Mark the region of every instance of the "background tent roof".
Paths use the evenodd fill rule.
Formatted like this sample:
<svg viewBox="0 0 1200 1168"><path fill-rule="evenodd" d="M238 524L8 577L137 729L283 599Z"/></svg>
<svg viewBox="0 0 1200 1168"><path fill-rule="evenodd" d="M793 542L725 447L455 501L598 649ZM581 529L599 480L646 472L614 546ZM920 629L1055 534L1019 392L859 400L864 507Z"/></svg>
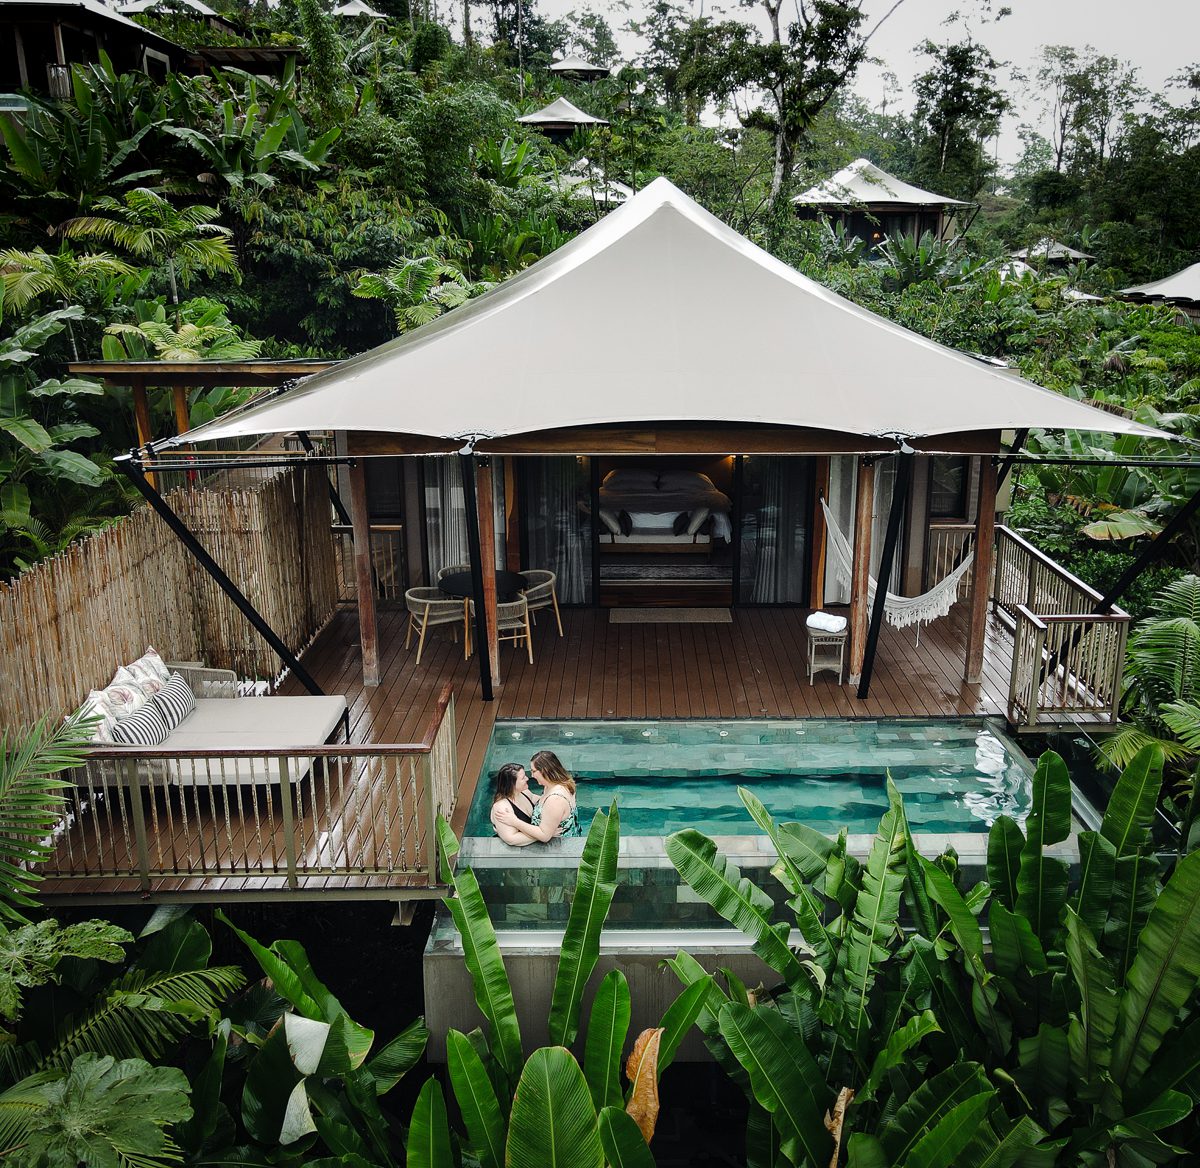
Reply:
<svg viewBox="0 0 1200 1168"><path fill-rule="evenodd" d="M566 99L561 97L536 112L515 119L520 123L534 125L567 124L590 125L609 125L607 121L592 116L579 109Z"/></svg>
<svg viewBox="0 0 1200 1168"><path fill-rule="evenodd" d="M823 182L794 197L792 201L796 205L833 206L878 205L969 207L970 203L929 192L897 178L863 158L859 158Z"/></svg>
<svg viewBox="0 0 1200 1168"><path fill-rule="evenodd" d="M1180 300L1200 303L1200 261L1170 276L1158 281L1122 289L1121 295L1147 299Z"/></svg>
<svg viewBox="0 0 1200 1168"><path fill-rule="evenodd" d="M1021 260L1036 259L1043 259L1049 261L1077 261L1095 259L1093 255L1075 249L1051 239L1044 238L1029 246L1011 253L1013 257Z"/></svg>
<svg viewBox="0 0 1200 1168"><path fill-rule="evenodd" d="M1148 428L1065 397L955 352L868 312L795 271L722 223L664 179L657 180L579 236L487 293L406 335L307 379L296 387L175 439L170 444L257 434L329 429L455 438L510 435L595 424L682 422L772 424L870 436L923 436L1034 427L1153 434Z"/></svg>
<svg viewBox="0 0 1200 1168"><path fill-rule="evenodd" d="M577 74L581 76L596 78L607 76L611 73L608 67L590 62L577 55L570 55L549 65L549 72L563 74Z"/></svg>

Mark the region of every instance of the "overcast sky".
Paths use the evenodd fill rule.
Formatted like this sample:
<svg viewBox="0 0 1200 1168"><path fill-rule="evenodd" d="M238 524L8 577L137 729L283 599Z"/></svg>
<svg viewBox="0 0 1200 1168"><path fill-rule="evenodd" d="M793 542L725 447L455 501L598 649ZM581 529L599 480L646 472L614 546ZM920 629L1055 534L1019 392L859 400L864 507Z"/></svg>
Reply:
<svg viewBox="0 0 1200 1168"><path fill-rule="evenodd" d="M899 102L910 106L909 87L920 66L912 48L926 39L942 42L960 39L968 28L974 39L986 45L997 59L1026 74L1033 75L1040 46L1048 44L1092 45L1101 53L1125 58L1140 68L1142 85L1161 93L1168 78L1200 58L1200 0L1006 0L1013 13L997 22L980 18L978 0L904 0L871 40L871 55L884 59L882 67L864 67L854 88L877 109L883 95L882 71L895 72L903 87ZM1024 120L1046 131L1028 96L1011 87L1005 70L1001 85L1022 108L1007 118L1001 142L1001 156L1011 161L1020 149L1015 127ZM590 7L604 14L616 29L629 18L621 9L596 0L539 0L539 11L551 18ZM895 0L863 0L869 29L892 7ZM713 15L720 13L711 0L692 0L691 11ZM942 22L957 9L968 19L948 27ZM785 21L794 0L785 0L782 14ZM641 0L631 0L630 13L642 9ZM726 0L725 9L736 15L737 5ZM633 47L622 37L622 46L627 52Z"/></svg>

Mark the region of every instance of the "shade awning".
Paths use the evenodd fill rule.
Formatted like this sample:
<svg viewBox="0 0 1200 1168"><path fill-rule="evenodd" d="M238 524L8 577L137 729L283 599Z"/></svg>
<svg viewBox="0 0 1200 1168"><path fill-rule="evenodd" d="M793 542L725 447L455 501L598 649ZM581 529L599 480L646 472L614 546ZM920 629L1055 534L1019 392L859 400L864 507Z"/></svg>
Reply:
<svg viewBox="0 0 1200 1168"><path fill-rule="evenodd" d="M519 123L536 126L543 125L609 125L607 121L584 112L564 98L560 97L550 104L535 112L515 119Z"/></svg>
<svg viewBox="0 0 1200 1168"><path fill-rule="evenodd" d="M1037 428L1154 435L1159 432L1043 388L906 330L810 280L735 232L664 179L657 180L582 234L516 276L429 324L171 441L172 445L262 434L333 430L401 434L448 440L506 436L587 426L671 424L784 426L865 436L905 438Z"/></svg>
<svg viewBox="0 0 1200 1168"><path fill-rule="evenodd" d="M966 208L973 204L925 190L898 178L863 158L859 158L826 180L794 197L791 202L799 206L877 206Z"/></svg>
<svg viewBox="0 0 1200 1168"><path fill-rule="evenodd" d="M1125 288L1120 291L1120 295L1143 299L1158 299L1170 301L1187 301L1200 303L1200 261L1164 279L1141 285Z"/></svg>

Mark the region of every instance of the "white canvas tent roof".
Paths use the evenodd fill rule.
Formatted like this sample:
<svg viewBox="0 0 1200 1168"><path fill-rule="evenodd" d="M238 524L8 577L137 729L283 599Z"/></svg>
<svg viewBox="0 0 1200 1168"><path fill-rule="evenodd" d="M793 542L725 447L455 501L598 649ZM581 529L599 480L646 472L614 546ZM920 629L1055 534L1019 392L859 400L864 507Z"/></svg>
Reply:
<svg viewBox="0 0 1200 1168"><path fill-rule="evenodd" d="M609 124L603 119L597 118L579 109L566 99L561 97L536 112L515 119L520 123L533 125L554 124L602 125Z"/></svg>
<svg viewBox="0 0 1200 1168"><path fill-rule="evenodd" d="M333 9L332 15L344 18L355 18L365 16L374 19L384 19L384 13L373 8L362 0L346 0L348 1Z"/></svg>
<svg viewBox="0 0 1200 1168"><path fill-rule="evenodd" d="M337 430L416 435L445 440L516 435L586 425L671 423L779 425L854 435L918 437L1032 427L1151 435L1157 433L1133 421L1087 406L930 341L853 304L787 266L729 228L664 179L657 180L582 234L518 275L431 323L174 440L169 445L258 434Z"/></svg>
<svg viewBox="0 0 1200 1168"><path fill-rule="evenodd" d="M1022 260L1037 259L1043 259L1048 261L1065 260L1077 261L1094 259L1094 256L1048 238L1044 238L1029 246L1011 253L1014 258Z"/></svg>
<svg viewBox="0 0 1200 1168"><path fill-rule="evenodd" d="M170 7L174 4L189 9L202 16L217 16L216 11L201 0L131 0L130 3L122 4L117 11L123 14L135 14Z"/></svg>
<svg viewBox="0 0 1200 1168"><path fill-rule="evenodd" d="M829 178L794 197L792 203L804 206L849 206L874 205L968 207L970 203L933 193L903 181L863 158L859 158Z"/></svg>
<svg viewBox="0 0 1200 1168"><path fill-rule="evenodd" d="M1145 299L1180 300L1200 303L1200 261L1170 276L1158 281L1122 289L1120 294Z"/></svg>
<svg viewBox="0 0 1200 1168"><path fill-rule="evenodd" d="M599 76L607 76L610 72L608 67L590 62L577 55L569 55L549 65L549 72L566 74L575 73Z"/></svg>

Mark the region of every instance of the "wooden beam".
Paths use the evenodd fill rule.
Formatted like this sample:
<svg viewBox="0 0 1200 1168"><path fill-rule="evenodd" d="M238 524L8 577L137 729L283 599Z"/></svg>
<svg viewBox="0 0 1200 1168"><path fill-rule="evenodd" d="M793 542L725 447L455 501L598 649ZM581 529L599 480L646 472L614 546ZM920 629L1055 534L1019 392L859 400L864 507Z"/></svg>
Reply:
<svg viewBox="0 0 1200 1168"><path fill-rule="evenodd" d="M139 449L146 447L154 438L147 390L144 382L138 380L131 383L137 445ZM147 481L157 489L157 476L152 472L147 472Z"/></svg>
<svg viewBox="0 0 1200 1168"><path fill-rule="evenodd" d="M870 568L872 525L873 520L875 468L873 461L860 458L857 476L850 609L850 684L857 685L861 679L865 655L869 615L868 581Z"/></svg>
<svg viewBox="0 0 1200 1168"><path fill-rule="evenodd" d="M375 686L379 684L380 672L378 637L370 539L370 532L365 470L365 464L360 460L351 465L348 470L350 485L352 532L355 560L359 629L363 668L363 686Z"/></svg>
<svg viewBox="0 0 1200 1168"><path fill-rule="evenodd" d="M979 486L975 538L975 555L971 571L971 598L964 675L966 684L979 684L982 680L988 604L995 549L995 511L997 488L997 467L993 457L981 456L980 461Z"/></svg>
<svg viewBox="0 0 1200 1168"><path fill-rule="evenodd" d="M479 459L476 470L479 536L480 541L484 604L492 683L495 687L500 684L496 578L495 533L492 470L488 459Z"/></svg>
<svg viewBox="0 0 1200 1168"><path fill-rule="evenodd" d="M830 471L830 461L828 457L819 457L816 464L811 514L812 548L810 584L810 603L813 608L822 608L824 603L826 543L827 533L821 499L828 499Z"/></svg>
<svg viewBox="0 0 1200 1168"><path fill-rule="evenodd" d="M179 384L172 386L172 395L177 435L187 432L190 428L190 418L187 387Z"/></svg>

